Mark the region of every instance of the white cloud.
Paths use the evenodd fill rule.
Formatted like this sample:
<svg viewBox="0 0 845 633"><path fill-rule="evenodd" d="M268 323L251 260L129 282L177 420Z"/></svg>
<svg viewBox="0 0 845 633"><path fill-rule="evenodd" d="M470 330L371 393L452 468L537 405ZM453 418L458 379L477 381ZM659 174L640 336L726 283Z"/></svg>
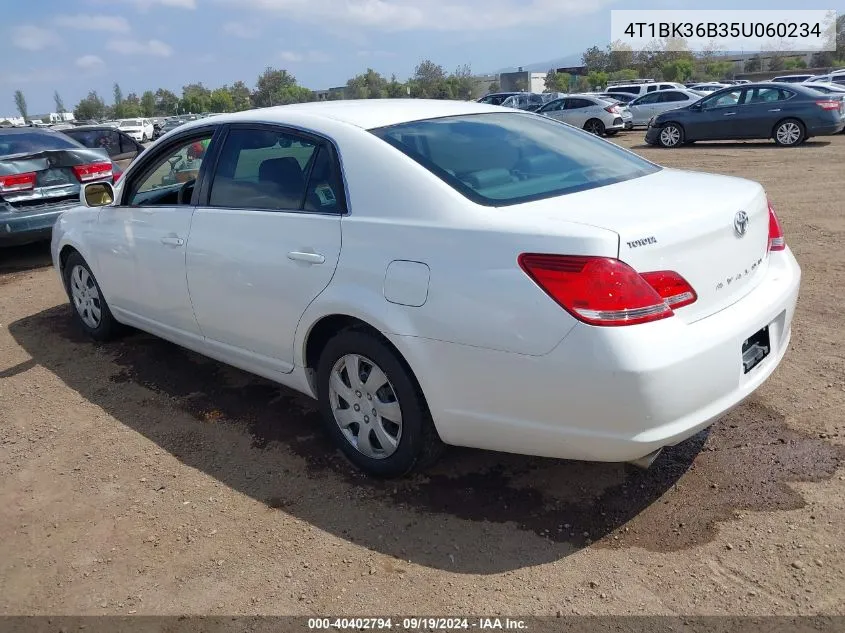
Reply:
<svg viewBox="0 0 845 633"><path fill-rule="evenodd" d="M378 50L360 50L356 53L358 57L367 58L391 58L396 56L395 52L390 51Z"/></svg>
<svg viewBox="0 0 845 633"><path fill-rule="evenodd" d="M79 57L75 61L75 65L84 70L95 70L103 67L105 63L103 59L95 55L90 54Z"/></svg>
<svg viewBox="0 0 845 633"><path fill-rule="evenodd" d="M54 19L54 23L60 27L79 30L118 32L128 32L130 28L128 21L123 17L118 16L90 15L76 14L78 15L62 15L58 16Z"/></svg>
<svg viewBox="0 0 845 633"><path fill-rule="evenodd" d="M152 39L147 41L140 41L129 39L113 39L108 42L106 46L108 50L118 53L128 55L142 55L160 57L169 57L172 53L172 48L167 44L159 40Z"/></svg>
<svg viewBox="0 0 845 633"><path fill-rule="evenodd" d="M282 51L279 55L279 59L283 62L296 63L300 62L323 63L331 61L331 57L323 52L311 50L313 51L298 52L296 51Z"/></svg>
<svg viewBox="0 0 845 633"><path fill-rule="evenodd" d="M32 51L39 51L58 44L60 40L58 36L54 31L33 25L21 25L14 28L12 34L12 41L15 46L22 49Z"/></svg>
<svg viewBox="0 0 845 633"><path fill-rule="evenodd" d="M142 10L147 10L156 5L168 7L196 10L197 4L197 0L129 0Z"/></svg>
<svg viewBox="0 0 845 633"><path fill-rule="evenodd" d="M427 0L423 3L418 0L346 0L342 3L335 0L226 0L242 9L247 6L262 10L283 13L286 18L325 23L332 22L387 31L429 30L448 31L462 30L483 31L512 28L525 25L554 23L564 18L594 13L614 0L596 0L590 3L579 0Z"/></svg>
<svg viewBox="0 0 845 633"><path fill-rule="evenodd" d="M260 35L260 29L255 26L239 22L228 22L223 25L223 32L244 39L254 39Z"/></svg>

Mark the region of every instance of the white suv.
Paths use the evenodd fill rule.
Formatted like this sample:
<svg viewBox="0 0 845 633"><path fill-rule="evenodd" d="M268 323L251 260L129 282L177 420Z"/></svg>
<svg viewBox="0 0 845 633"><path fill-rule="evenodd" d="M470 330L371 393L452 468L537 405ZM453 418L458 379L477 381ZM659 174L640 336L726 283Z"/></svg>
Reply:
<svg viewBox="0 0 845 633"><path fill-rule="evenodd" d="M633 94L638 96L659 90L672 89L686 89L683 84L672 82L656 82L652 83L623 84L608 86L604 93L622 93Z"/></svg>

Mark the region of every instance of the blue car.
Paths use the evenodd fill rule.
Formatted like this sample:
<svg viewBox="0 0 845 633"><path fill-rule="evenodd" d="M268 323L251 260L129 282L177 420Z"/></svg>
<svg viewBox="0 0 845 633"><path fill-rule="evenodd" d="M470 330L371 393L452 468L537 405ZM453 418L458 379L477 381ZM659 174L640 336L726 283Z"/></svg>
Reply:
<svg viewBox="0 0 845 633"><path fill-rule="evenodd" d="M651 119L645 138L648 144L671 148L696 141L727 140L772 139L780 146L797 146L810 137L836 134L845 128L845 101L841 96L821 93L798 84L770 83L757 83L723 88L690 105L662 113Z"/></svg>

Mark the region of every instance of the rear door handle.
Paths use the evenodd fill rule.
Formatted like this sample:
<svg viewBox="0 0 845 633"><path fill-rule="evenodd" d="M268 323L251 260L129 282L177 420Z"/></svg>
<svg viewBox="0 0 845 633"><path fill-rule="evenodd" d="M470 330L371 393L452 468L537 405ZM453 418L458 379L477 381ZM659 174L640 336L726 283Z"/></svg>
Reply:
<svg viewBox="0 0 845 633"><path fill-rule="evenodd" d="M184 244L184 239L177 237L161 237L161 243L168 246L180 246Z"/></svg>
<svg viewBox="0 0 845 633"><path fill-rule="evenodd" d="M770 109L769 112L780 112L781 110L780 108L776 108L774 109Z"/></svg>
<svg viewBox="0 0 845 633"><path fill-rule="evenodd" d="M303 262L311 264L322 264L326 261L323 255L316 253L292 251L287 254L287 256L290 260Z"/></svg>
<svg viewBox="0 0 845 633"><path fill-rule="evenodd" d="M725 113L724 116L732 116L736 114L735 112L727 112L729 113Z"/></svg>

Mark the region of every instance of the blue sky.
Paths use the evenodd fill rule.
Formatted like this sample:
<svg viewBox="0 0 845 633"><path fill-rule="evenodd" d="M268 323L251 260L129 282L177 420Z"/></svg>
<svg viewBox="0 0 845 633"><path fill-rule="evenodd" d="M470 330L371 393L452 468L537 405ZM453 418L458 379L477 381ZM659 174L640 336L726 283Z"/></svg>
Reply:
<svg viewBox="0 0 845 633"><path fill-rule="evenodd" d="M22 89L32 114L53 110L53 92L58 89L68 109L93 88L110 103L113 82L119 82L125 94L163 87L180 94L182 85L199 80L211 88L241 79L252 87L258 74L268 65L287 69L306 87L317 89L338 85L369 66L388 76L392 73L405 80L419 61L428 57L450 70L466 62L478 73L574 55L595 43L608 43L611 9L670 8L794 9L795 1L658 0L649 2L630 0L72 0L43 0L37 3L5 2L0 33L0 116L15 114L13 90ZM812 8L835 9L840 0Z"/></svg>

